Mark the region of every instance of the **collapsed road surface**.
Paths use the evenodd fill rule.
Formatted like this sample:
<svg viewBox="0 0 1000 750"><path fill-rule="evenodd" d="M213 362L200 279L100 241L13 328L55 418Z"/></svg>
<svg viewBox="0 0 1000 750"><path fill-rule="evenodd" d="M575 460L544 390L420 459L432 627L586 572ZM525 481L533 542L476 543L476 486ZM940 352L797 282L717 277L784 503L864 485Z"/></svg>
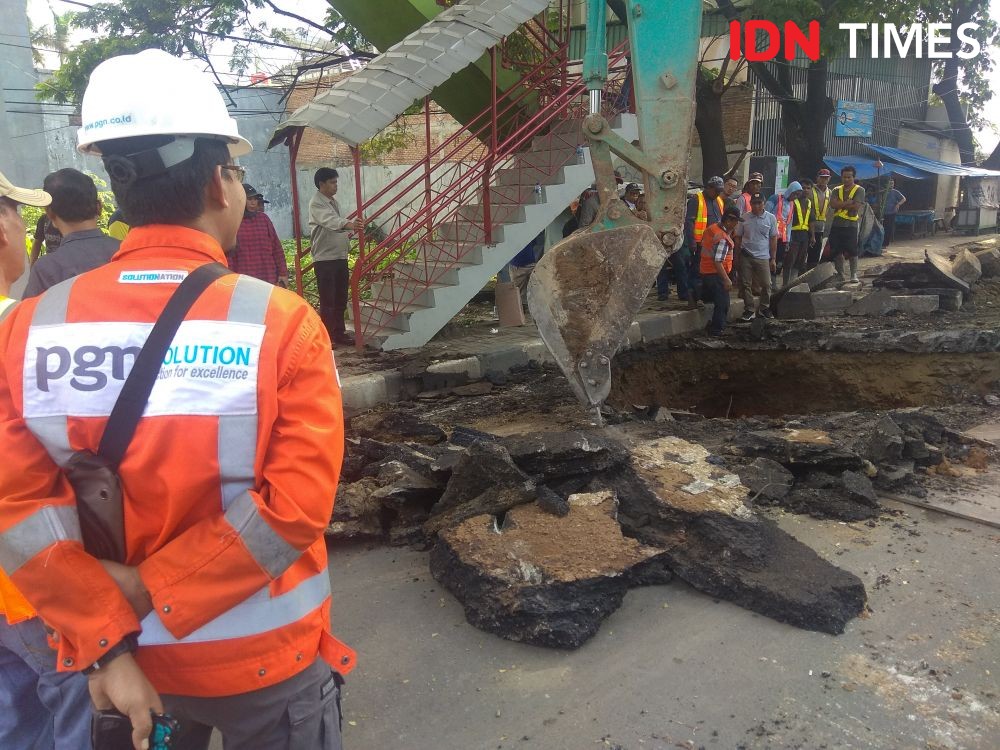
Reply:
<svg viewBox="0 0 1000 750"><path fill-rule="evenodd" d="M999 534L995 529L886 502L886 493L919 497L990 475L997 449L965 430L997 419L998 335L960 310L928 317L848 318L820 323L782 321L740 330L725 344L696 337L618 356L611 427L595 433L556 371L541 366L457 388L438 388L410 402L353 418L343 483L330 531L338 621L355 633L372 664L348 686L348 740L367 747L870 747L991 748L999 745L997 576Z"/></svg>

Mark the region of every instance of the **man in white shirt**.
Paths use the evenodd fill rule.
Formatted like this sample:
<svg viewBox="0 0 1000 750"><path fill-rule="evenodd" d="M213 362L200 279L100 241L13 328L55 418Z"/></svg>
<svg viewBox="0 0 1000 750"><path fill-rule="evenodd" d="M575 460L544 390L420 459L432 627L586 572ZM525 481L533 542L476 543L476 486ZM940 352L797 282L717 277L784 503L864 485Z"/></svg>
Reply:
<svg viewBox="0 0 1000 750"><path fill-rule="evenodd" d="M362 220L344 218L338 203L334 197L338 189L338 174L335 169L324 167L315 172L314 180L317 190L309 204L309 223L311 231L311 253L313 258L320 304L320 316L334 344L354 345L354 338L346 332L345 314L349 296L348 288L350 276L348 264L349 232L363 230Z"/></svg>
<svg viewBox="0 0 1000 750"><path fill-rule="evenodd" d="M765 199L759 192L750 197L751 210L743 214L735 231L736 253L739 271L740 294L745 304L745 311L741 319L748 322L755 318L754 296L752 289L755 284L760 290L760 299L756 314L769 319L774 316L769 307L772 282L772 276L775 272L778 235L777 220L773 213L765 211Z"/></svg>

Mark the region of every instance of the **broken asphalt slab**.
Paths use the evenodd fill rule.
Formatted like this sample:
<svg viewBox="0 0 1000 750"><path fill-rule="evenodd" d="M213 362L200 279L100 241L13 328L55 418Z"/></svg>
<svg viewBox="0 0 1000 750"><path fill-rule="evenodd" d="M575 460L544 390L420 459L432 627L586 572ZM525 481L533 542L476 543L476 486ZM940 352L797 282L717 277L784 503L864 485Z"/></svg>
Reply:
<svg viewBox="0 0 1000 750"><path fill-rule="evenodd" d="M664 549L666 563L677 576L699 590L794 626L835 634L842 633L847 623L865 610L866 592L859 578L831 564L773 524L754 513L744 502L748 492L738 477L709 462L706 449L673 436L633 445L631 466L603 480L615 488L619 499L619 520L626 533L651 546Z"/></svg>
<svg viewBox="0 0 1000 750"><path fill-rule="evenodd" d="M624 536L616 519L616 503L613 492L571 495L568 514L558 518L534 505L521 505L508 511L500 524L493 514L477 515L441 532L430 558L430 570L435 578L462 603L469 624L507 639L547 647L575 649L595 635L602 621L619 607L628 589L637 584L668 583L672 576L664 564L662 551Z"/></svg>

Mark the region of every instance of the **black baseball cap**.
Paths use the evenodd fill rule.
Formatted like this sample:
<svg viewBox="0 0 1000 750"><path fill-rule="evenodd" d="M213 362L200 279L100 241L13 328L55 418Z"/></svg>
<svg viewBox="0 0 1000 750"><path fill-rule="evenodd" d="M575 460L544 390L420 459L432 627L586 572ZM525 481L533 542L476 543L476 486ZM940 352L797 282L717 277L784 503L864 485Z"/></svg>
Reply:
<svg viewBox="0 0 1000 750"><path fill-rule="evenodd" d="M740 219L740 213L738 209L734 207L729 207L724 210L722 215L722 219L731 218Z"/></svg>
<svg viewBox="0 0 1000 750"><path fill-rule="evenodd" d="M245 191L247 198L261 198L263 203L269 203L269 201L265 200L263 194L255 189L253 186L248 183L243 183L243 187Z"/></svg>
<svg viewBox="0 0 1000 750"><path fill-rule="evenodd" d="M755 193L750 196L750 203L762 203L766 201L762 193Z"/></svg>
<svg viewBox="0 0 1000 750"><path fill-rule="evenodd" d="M642 192L642 188L639 184L635 183L629 183L625 188L624 193L634 192Z"/></svg>

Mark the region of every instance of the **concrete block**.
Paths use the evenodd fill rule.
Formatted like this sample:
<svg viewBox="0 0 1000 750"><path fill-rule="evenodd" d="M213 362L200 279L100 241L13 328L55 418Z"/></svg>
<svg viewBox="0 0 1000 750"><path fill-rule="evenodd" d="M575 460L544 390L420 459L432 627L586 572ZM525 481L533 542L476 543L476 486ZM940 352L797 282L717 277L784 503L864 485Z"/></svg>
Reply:
<svg viewBox="0 0 1000 750"><path fill-rule="evenodd" d="M776 312L778 317L784 319L812 319L816 316L813 301L813 294L809 292L807 285L801 285L808 291L798 291L794 288L782 295L778 303Z"/></svg>
<svg viewBox="0 0 1000 750"><path fill-rule="evenodd" d="M478 380L482 378L484 371L478 358L476 357L466 357L466 358L441 362L433 364L427 367L427 373L433 375L459 375L464 374L471 380Z"/></svg>
<svg viewBox="0 0 1000 750"><path fill-rule="evenodd" d="M543 342L540 340L525 344L522 348L528 361L535 361L541 363L554 363L555 360L551 353Z"/></svg>
<svg viewBox="0 0 1000 750"><path fill-rule="evenodd" d="M478 355L481 368L485 372L494 371L507 372L515 367L527 365L530 359L527 353L523 347L512 347L488 352Z"/></svg>
<svg viewBox="0 0 1000 750"><path fill-rule="evenodd" d="M875 317L886 314L892 307L893 290L887 289L879 289L867 295L850 306L846 309L846 313L851 316L864 316Z"/></svg>
<svg viewBox="0 0 1000 750"><path fill-rule="evenodd" d="M812 303L815 317L822 317L833 316L842 314L845 310L853 304L853 294L849 291L826 290L821 292L816 292L812 294Z"/></svg>
<svg viewBox="0 0 1000 750"><path fill-rule="evenodd" d="M977 251L973 253L979 262L982 273L982 278L992 278L1000 276L1000 249L992 248L988 248Z"/></svg>
<svg viewBox="0 0 1000 750"><path fill-rule="evenodd" d="M631 348L641 343L643 339L641 327L638 321L634 321L628 329L626 341L621 348Z"/></svg>
<svg viewBox="0 0 1000 750"><path fill-rule="evenodd" d="M952 264L952 274L970 285L976 283L982 276L982 270L980 261L973 253L966 249L959 252Z"/></svg>
<svg viewBox="0 0 1000 750"><path fill-rule="evenodd" d="M737 321L742 315L746 306L742 299L733 299L730 304L727 318L729 322Z"/></svg>
<svg viewBox="0 0 1000 750"><path fill-rule="evenodd" d="M837 274L833 262L824 262L797 277L793 286L773 291L771 304L772 308L776 308L783 297L788 293L795 290L804 285L811 291L816 291L827 287L832 279L836 280Z"/></svg>
<svg viewBox="0 0 1000 750"><path fill-rule="evenodd" d="M680 335L701 330L705 325L710 317L710 312L713 306L708 306L703 310L691 310L675 311L668 313L666 317L670 321L671 331L671 335ZM709 311L707 318L705 315L706 310Z"/></svg>
<svg viewBox="0 0 1000 750"><path fill-rule="evenodd" d="M673 327L672 314L666 313L642 319L639 323L643 342L648 343L663 339L675 334Z"/></svg>
<svg viewBox="0 0 1000 750"><path fill-rule="evenodd" d="M344 410L349 414L355 414L389 402L398 398L399 384L396 385L394 398L390 399L390 388L384 373L370 373L344 378L341 385L341 391ZM398 372L394 373L399 376Z"/></svg>
<svg viewBox="0 0 1000 750"><path fill-rule="evenodd" d="M925 251L925 267L933 280L933 285L959 289L966 298L971 294L971 285L966 281L956 276L953 272L952 263L945 258Z"/></svg>
<svg viewBox="0 0 1000 750"><path fill-rule="evenodd" d="M932 288L908 290L911 295L925 295L938 296L940 309L952 312L956 312L960 310L963 303L963 295L958 289Z"/></svg>
<svg viewBox="0 0 1000 750"><path fill-rule="evenodd" d="M940 307L939 298L935 295L902 295L902 296L891 296L892 309L899 312L915 314L923 314L932 312Z"/></svg>

